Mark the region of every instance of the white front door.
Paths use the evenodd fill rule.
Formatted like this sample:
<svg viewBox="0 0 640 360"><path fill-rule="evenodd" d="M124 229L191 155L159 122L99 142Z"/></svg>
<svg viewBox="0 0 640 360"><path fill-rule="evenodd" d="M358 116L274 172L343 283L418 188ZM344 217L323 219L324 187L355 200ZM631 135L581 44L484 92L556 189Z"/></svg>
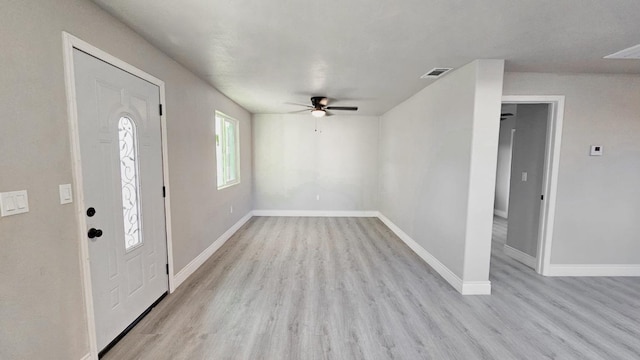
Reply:
<svg viewBox="0 0 640 360"><path fill-rule="evenodd" d="M168 276L165 269L167 258L164 204L159 87L78 50L74 49L74 66L80 141L80 150L86 217L91 277L98 349L102 350L168 290Z"/></svg>

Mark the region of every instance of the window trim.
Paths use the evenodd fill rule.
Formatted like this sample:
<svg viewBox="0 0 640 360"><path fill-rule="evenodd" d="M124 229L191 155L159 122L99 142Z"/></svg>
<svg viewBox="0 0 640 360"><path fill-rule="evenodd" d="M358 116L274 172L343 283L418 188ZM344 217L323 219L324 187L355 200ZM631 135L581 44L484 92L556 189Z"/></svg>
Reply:
<svg viewBox="0 0 640 360"><path fill-rule="evenodd" d="M214 120L216 123L214 124L216 160L216 185L218 191L241 183L240 144L240 122L236 119L220 111L216 110ZM234 124L235 132L235 149L236 157L235 161L236 165L236 179L231 182L225 182L223 174L223 185L218 184L218 172L219 168L218 159L218 136L220 135L221 141L226 141L227 136L221 136L225 133L224 128L224 122L228 122ZM218 135L217 128L217 123L218 119L219 117L222 121L220 128L222 133ZM222 166L223 171L227 167ZM221 149L227 146L220 146ZM220 157L224 159L224 156Z"/></svg>

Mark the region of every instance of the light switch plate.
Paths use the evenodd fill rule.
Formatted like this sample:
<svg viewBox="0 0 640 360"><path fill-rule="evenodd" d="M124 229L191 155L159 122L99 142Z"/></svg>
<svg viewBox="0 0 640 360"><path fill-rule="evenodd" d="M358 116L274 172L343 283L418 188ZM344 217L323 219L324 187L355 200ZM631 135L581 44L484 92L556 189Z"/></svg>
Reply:
<svg viewBox="0 0 640 360"><path fill-rule="evenodd" d="M29 211L28 200L28 195L26 190L19 191L7 192L0 193L0 216L4 217L6 216L15 215L28 212Z"/></svg>
<svg viewBox="0 0 640 360"><path fill-rule="evenodd" d="M59 186L60 204L65 204L72 203L73 199L71 187L71 184L63 184Z"/></svg>
<svg viewBox="0 0 640 360"><path fill-rule="evenodd" d="M522 174L521 178L522 182L526 182L527 181L528 173L526 172L522 172Z"/></svg>
<svg viewBox="0 0 640 360"><path fill-rule="evenodd" d="M603 154L603 147L600 145L591 145L590 150L590 156L602 156Z"/></svg>

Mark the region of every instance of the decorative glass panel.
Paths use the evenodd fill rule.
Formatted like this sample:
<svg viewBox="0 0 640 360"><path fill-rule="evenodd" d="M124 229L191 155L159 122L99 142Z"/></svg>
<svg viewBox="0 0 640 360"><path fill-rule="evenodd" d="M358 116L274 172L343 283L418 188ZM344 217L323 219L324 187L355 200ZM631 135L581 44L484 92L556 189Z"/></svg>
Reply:
<svg viewBox="0 0 640 360"><path fill-rule="evenodd" d="M137 153L136 132L135 126L132 120L126 117L121 117L118 124L120 157L120 169L122 193L125 248L127 251L141 244L142 240L140 232L140 218L139 191Z"/></svg>

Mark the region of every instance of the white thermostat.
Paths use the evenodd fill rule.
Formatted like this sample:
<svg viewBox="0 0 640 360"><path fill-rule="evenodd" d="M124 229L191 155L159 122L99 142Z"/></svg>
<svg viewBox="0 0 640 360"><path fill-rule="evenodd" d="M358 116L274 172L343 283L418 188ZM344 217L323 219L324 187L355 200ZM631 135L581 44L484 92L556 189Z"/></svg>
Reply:
<svg viewBox="0 0 640 360"><path fill-rule="evenodd" d="M603 147L600 145L591 145L590 152L590 156L602 156L603 154Z"/></svg>

